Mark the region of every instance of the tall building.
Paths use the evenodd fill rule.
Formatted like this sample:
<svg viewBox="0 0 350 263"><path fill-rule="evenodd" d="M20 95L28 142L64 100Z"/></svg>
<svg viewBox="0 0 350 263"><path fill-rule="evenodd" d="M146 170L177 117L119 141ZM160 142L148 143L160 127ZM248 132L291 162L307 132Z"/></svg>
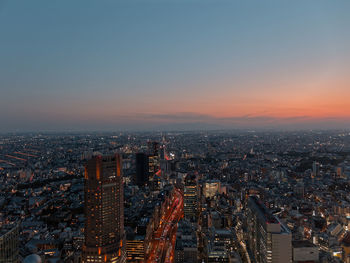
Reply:
<svg viewBox="0 0 350 263"><path fill-rule="evenodd" d="M148 159L149 165L148 163L149 169L149 175L153 176L158 172L160 168L159 157L156 155L151 155L147 157L149 158Z"/></svg>
<svg viewBox="0 0 350 263"><path fill-rule="evenodd" d="M203 191L206 198L213 198L216 194L220 192L220 190L221 184L219 180L212 180L205 182Z"/></svg>
<svg viewBox="0 0 350 263"><path fill-rule="evenodd" d="M139 187L144 186L147 182L148 184L149 176L149 159L147 154L143 153L137 153L136 156L136 178L135 182Z"/></svg>
<svg viewBox="0 0 350 263"><path fill-rule="evenodd" d="M83 255L82 262L116 262L118 263L126 261L125 247L123 193L122 164L120 155L117 154L112 156L97 156L88 161L85 167L85 187L84 191L85 197L85 214L86 218L85 227L85 243L83 247Z"/></svg>
<svg viewBox="0 0 350 263"><path fill-rule="evenodd" d="M15 263L19 262L19 224L17 223L10 223L12 224L8 224L0 226L0 262L9 263Z"/></svg>
<svg viewBox="0 0 350 263"><path fill-rule="evenodd" d="M313 163L313 176L317 177L318 176L320 175L320 163L319 163L315 161Z"/></svg>
<svg viewBox="0 0 350 263"><path fill-rule="evenodd" d="M227 229L219 229L214 227L209 230L207 249L208 257L208 263L215 262L234 262L230 260L230 252L232 248L233 244L234 237L231 231Z"/></svg>
<svg viewBox="0 0 350 263"><path fill-rule="evenodd" d="M300 240L298 241L294 241L292 242L293 252L293 263L315 263L319 262L319 251L318 247L309 241L305 240Z"/></svg>
<svg viewBox="0 0 350 263"><path fill-rule="evenodd" d="M144 262L145 256L145 236L136 236L130 240L129 239L126 241L127 261L130 262Z"/></svg>
<svg viewBox="0 0 350 263"><path fill-rule="evenodd" d="M344 174L344 168L342 166L338 166L336 169L336 173L337 177L342 178Z"/></svg>
<svg viewBox="0 0 350 263"><path fill-rule="evenodd" d="M160 175L161 177L160 163L159 156L154 154L150 154L148 157L148 159L149 165L148 163L149 171L149 176L150 180L149 185L152 190L159 190L160 188Z"/></svg>
<svg viewBox="0 0 350 263"><path fill-rule="evenodd" d="M174 263L183 263L198 262L198 245L197 238L196 229L193 224L185 220L181 220L178 224L176 235L176 240L174 252Z"/></svg>
<svg viewBox="0 0 350 263"><path fill-rule="evenodd" d="M250 249L254 257L254 262L261 263L288 263L292 262L292 235L289 229L273 215L269 211L256 196L250 196L248 202L247 216L248 224L248 235L249 233L248 244Z"/></svg>
<svg viewBox="0 0 350 263"><path fill-rule="evenodd" d="M303 183L301 182L299 182L293 187L293 191L296 196L300 198L303 198L305 193L305 187Z"/></svg>
<svg viewBox="0 0 350 263"><path fill-rule="evenodd" d="M160 168L159 148L159 143L157 142L148 141L148 148L149 156L148 154L149 166L149 175L153 177L159 170Z"/></svg>
<svg viewBox="0 0 350 263"><path fill-rule="evenodd" d="M192 175L187 175L185 179L184 190L184 217L187 219L192 220L190 221L196 220L197 216L198 208L198 187L196 177L195 175L191 174Z"/></svg>
<svg viewBox="0 0 350 263"><path fill-rule="evenodd" d="M159 143L155 141L151 142L153 141L148 141L148 150L150 154L150 155L157 156L159 155L159 151L160 147Z"/></svg>

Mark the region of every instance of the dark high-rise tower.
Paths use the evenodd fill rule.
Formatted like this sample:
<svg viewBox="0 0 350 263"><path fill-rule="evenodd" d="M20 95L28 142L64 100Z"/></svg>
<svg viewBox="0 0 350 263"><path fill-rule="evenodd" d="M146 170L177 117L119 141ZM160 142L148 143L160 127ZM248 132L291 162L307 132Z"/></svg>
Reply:
<svg viewBox="0 0 350 263"><path fill-rule="evenodd" d="M148 182L149 178L149 158L147 154L143 153L137 153L136 156L136 178L135 183L139 186L143 186Z"/></svg>
<svg viewBox="0 0 350 263"><path fill-rule="evenodd" d="M85 243L83 249L83 262L125 262L124 225L123 188L122 170L121 157L117 153L116 155L103 157L99 156L93 158L89 160L85 168L85 214L86 218L85 227Z"/></svg>

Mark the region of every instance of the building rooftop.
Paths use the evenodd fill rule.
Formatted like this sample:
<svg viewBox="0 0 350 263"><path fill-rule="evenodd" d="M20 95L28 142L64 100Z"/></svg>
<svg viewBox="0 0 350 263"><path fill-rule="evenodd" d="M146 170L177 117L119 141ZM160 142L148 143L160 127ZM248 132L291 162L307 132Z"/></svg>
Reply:
<svg viewBox="0 0 350 263"><path fill-rule="evenodd" d="M316 245L315 245L309 241L305 240L302 240L298 241L292 241L292 244L293 248L309 247L316 247Z"/></svg>
<svg viewBox="0 0 350 263"><path fill-rule="evenodd" d="M265 205L263 205L261 201L255 196L250 196L250 199L254 204L258 210L261 216L263 216L267 224L277 224L279 223L275 216L274 217L268 209L267 209Z"/></svg>

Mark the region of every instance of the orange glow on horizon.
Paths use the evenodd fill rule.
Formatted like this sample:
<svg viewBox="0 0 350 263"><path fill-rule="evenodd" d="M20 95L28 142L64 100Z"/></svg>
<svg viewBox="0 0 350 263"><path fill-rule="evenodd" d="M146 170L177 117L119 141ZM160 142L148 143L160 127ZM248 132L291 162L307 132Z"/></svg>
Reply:
<svg viewBox="0 0 350 263"><path fill-rule="evenodd" d="M224 80L220 83L206 83L197 88L190 85L186 91L181 87L167 91L167 98L162 94L152 96L152 100L143 100L144 96L128 97L118 103L108 103L116 98L113 95L108 98L100 98L97 103L91 103L70 105L64 109L51 107L51 112L44 112L57 120L77 122L83 122L88 119L90 123L105 125L105 123L118 124L155 123L191 123L195 121L204 121L236 122L253 123L260 119L269 118L287 123L302 121L325 121L329 119L343 121L350 120L350 79L341 76L324 73L320 71L312 75L305 72L303 77L292 73L288 76L268 76L261 78L252 76L252 80ZM100 103L106 107L99 107Z"/></svg>

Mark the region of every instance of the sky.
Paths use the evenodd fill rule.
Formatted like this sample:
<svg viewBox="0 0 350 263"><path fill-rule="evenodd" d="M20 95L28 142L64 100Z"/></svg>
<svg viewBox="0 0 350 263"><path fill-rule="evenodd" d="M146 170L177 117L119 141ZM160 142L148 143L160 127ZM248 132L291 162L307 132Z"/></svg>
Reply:
<svg viewBox="0 0 350 263"><path fill-rule="evenodd" d="M295 0L126 0L51 0L0 0L0 131L138 130L225 129L257 128L270 129L327 129L350 128L350 0Z"/></svg>

